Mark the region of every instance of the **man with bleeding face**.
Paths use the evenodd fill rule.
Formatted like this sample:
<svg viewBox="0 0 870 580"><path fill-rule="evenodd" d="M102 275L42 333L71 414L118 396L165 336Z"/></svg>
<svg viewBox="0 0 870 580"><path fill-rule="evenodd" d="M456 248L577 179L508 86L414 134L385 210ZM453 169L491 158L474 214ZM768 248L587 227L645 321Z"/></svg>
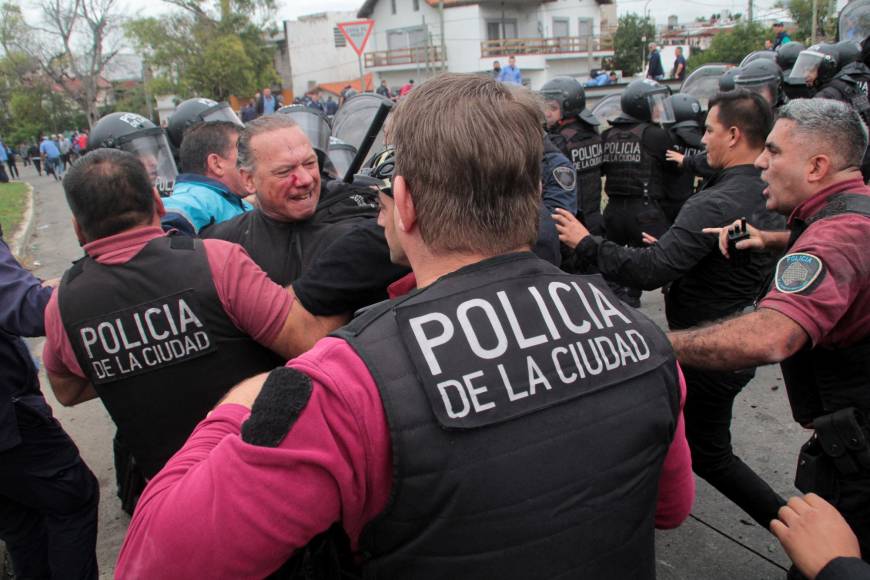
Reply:
<svg viewBox="0 0 870 580"><path fill-rule="evenodd" d="M239 243L275 282L285 286L297 279L317 255L359 223L376 219L377 201L372 190L347 185L337 181L330 182L328 188L322 180L316 153L306 135L293 119L285 115L260 117L246 126L238 142L238 156L241 179L246 193L256 197L258 207L253 211L205 229L202 237L217 238Z"/></svg>

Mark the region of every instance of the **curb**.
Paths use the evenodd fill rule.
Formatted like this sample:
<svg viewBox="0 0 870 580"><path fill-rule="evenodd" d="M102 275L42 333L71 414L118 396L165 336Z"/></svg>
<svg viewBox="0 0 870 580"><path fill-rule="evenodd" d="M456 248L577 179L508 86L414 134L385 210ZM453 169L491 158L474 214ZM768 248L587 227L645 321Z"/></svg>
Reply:
<svg viewBox="0 0 870 580"><path fill-rule="evenodd" d="M22 220L17 229L10 238L9 245L12 253L20 260L25 258L28 252L28 246L33 234L35 224L34 215L34 189L31 184L27 183L27 201Z"/></svg>

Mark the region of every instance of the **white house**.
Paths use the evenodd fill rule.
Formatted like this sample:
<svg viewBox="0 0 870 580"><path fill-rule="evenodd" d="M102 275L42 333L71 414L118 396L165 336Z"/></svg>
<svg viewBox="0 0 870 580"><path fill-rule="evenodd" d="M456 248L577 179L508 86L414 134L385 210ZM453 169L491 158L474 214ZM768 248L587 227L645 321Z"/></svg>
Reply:
<svg viewBox="0 0 870 580"><path fill-rule="evenodd" d="M337 23L356 20L356 14L351 11L333 11L300 16L297 20L288 20L283 22L283 46L276 58L277 69L282 78L284 89L292 89L294 96L300 96L319 84L355 80L360 79L357 55L338 29Z"/></svg>
<svg viewBox="0 0 870 580"><path fill-rule="evenodd" d="M375 20L374 29L366 47L366 72L375 72L378 82L386 79L390 87L397 88L411 79L419 82L443 70L454 72L489 72L496 60L505 66L509 55L515 55L525 83L535 89L554 76L567 75L586 80L591 70L600 68L602 58L613 57L611 35L617 25L616 6L613 0L505 0L491 1L455 0L366 0L356 16Z"/></svg>

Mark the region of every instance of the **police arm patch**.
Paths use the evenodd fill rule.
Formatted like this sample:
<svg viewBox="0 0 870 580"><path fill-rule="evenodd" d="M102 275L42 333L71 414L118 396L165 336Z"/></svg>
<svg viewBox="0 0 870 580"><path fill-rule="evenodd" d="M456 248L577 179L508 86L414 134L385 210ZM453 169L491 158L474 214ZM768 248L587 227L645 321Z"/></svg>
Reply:
<svg viewBox="0 0 870 580"><path fill-rule="evenodd" d="M574 191L576 187L576 175L575 170L569 167L561 166L555 168L553 171L553 176L555 180L562 189L566 191Z"/></svg>
<svg viewBox="0 0 870 580"><path fill-rule="evenodd" d="M250 417L242 426L241 437L246 443L266 447L277 447L286 436L308 403L312 392L312 383L310 377L295 369L287 367L279 367L270 372L260 392L253 405Z"/></svg>
<svg viewBox="0 0 870 580"><path fill-rule="evenodd" d="M798 293L806 290L823 277L825 270L824 265L818 257L807 253L792 253L784 256L778 261L775 276L775 286L781 293Z"/></svg>

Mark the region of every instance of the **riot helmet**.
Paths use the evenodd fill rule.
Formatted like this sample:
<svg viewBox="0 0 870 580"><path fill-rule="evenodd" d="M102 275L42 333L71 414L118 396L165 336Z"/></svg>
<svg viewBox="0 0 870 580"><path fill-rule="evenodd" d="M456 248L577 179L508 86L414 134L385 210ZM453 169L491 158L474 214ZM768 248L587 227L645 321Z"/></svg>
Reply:
<svg viewBox="0 0 870 580"><path fill-rule="evenodd" d="M153 184L162 196L170 196L178 171L166 135L162 129L144 117L134 113L116 112L105 116L98 121L89 135L89 151L102 148L111 148L123 150L136 155L144 165Z"/></svg>
<svg viewBox="0 0 870 580"><path fill-rule="evenodd" d="M726 71L719 79L719 88L720 92L726 92L736 89L735 80L742 70L738 67L734 67Z"/></svg>
<svg viewBox="0 0 870 580"><path fill-rule="evenodd" d="M802 81L809 87L821 87L832 79L838 70L838 51L834 44L823 43L814 45L800 53L789 76L789 82L796 83Z"/></svg>
<svg viewBox="0 0 870 580"><path fill-rule="evenodd" d="M765 98L772 107L777 105L781 102L782 92L782 73L779 67L773 60L765 59L757 59L740 68L740 72L735 79L735 88L742 88L759 94Z"/></svg>
<svg viewBox="0 0 870 580"><path fill-rule="evenodd" d="M191 98L179 104L169 120L167 132L172 145L180 149L184 131L189 127L200 122L223 121L231 122L241 127L245 126L227 103L204 98Z"/></svg>
<svg viewBox="0 0 870 580"><path fill-rule="evenodd" d="M706 110L710 99L714 97L720 91L719 84L719 80L731 66L719 63L712 63L701 66L691 73L681 85L678 93L690 95L697 98L702 110Z"/></svg>
<svg viewBox="0 0 870 580"><path fill-rule="evenodd" d="M628 84L621 97L620 102L623 113L641 121L662 124L674 122L674 112L668 99L670 92L667 87L651 79L638 79Z"/></svg>
<svg viewBox="0 0 870 580"><path fill-rule="evenodd" d="M314 149L321 153L326 153L330 143L330 137L332 130L328 117L322 110L298 104L296 105L291 105L280 108L276 113L289 116L298 124L301 130L305 133Z"/></svg>
<svg viewBox="0 0 870 580"><path fill-rule="evenodd" d="M691 95L682 93L678 93L669 97L670 104L673 111L675 122L674 127L680 126L701 128L700 120L702 113L701 105L698 99Z"/></svg>
<svg viewBox="0 0 870 580"><path fill-rule="evenodd" d="M336 138L330 136L327 154L331 167L334 169L337 179L343 177L352 163L356 155L357 151L355 147Z"/></svg>
<svg viewBox="0 0 870 580"><path fill-rule="evenodd" d="M775 50L775 62L783 72L785 78L789 78L785 71L790 71L793 67L800 53L807 48L800 42L793 41L788 43L782 44Z"/></svg>
<svg viewBox="0 0 870 580"><path fill-rule="evenodd" d="M392 188L392 180L395 168L395 150L392 146L388 146L381 151L371 157L364 167L353 177L353 185L358 186L363 186L376 187L378 191L390 197L393 197Z"/></svg>
<svg viewBox="0 0 870 580"><path fill-rule="evenodd" d="M861 59L862 47L856 40L842 40L834 45L837 50L839 71L848 65Z"/></svg>
<svg viewBox="0 0 870 580"><path fill-rule="evenodd" d="M591 112L586 109L586 100L584 88L574 77L560 76L552 79L542 86L540 93L545 100L558 102L561 112L562 118L578 117L593 126L597 126L600 122Z"/></svg>
<svg viewBox="0 0 870 580"><path fill-rule="evenodd" d="M776 56L775 52L768 50L758 50L750 53L746 55L738 66L742 68L750 63L760 59L765 60L774 60Z"/></svg>

